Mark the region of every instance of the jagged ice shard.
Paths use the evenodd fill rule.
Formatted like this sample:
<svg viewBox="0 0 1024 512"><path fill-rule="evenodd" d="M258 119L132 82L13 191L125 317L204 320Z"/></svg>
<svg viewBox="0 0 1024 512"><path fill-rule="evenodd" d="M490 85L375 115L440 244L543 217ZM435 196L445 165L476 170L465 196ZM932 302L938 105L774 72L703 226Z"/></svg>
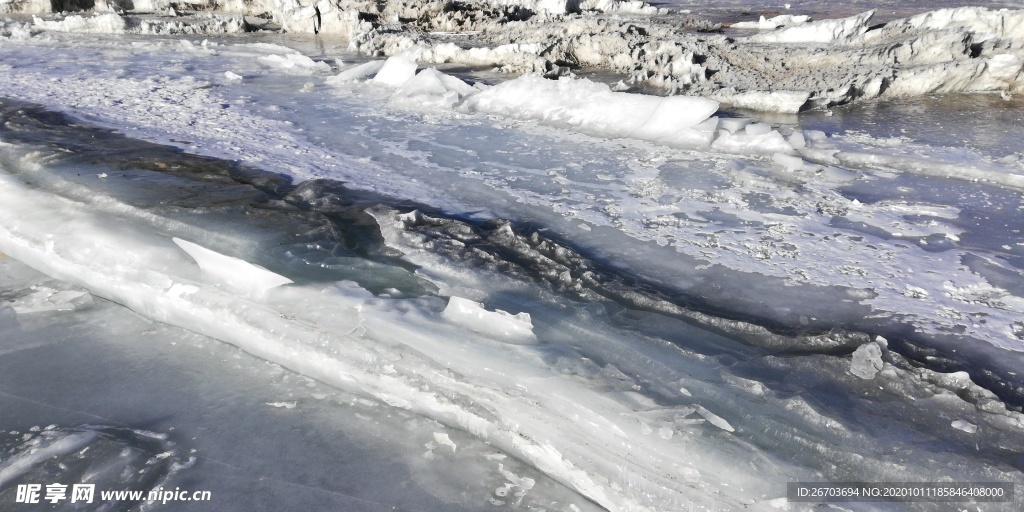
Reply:
<svg viewBox="0 0 1024 512"><path fill-rule="evenodd" d="M254 1L186 5L161 1L41 2L14 0L0 3L0 131L0 510L27 508L35 484L41 501L68 486L60 510L609 510L1020 510L1020 499L833 503L790 500L789 482L1024 482L1024 235L1024 12L994 0L979 6L811 2L758 6L739 2L647 4L635 1ZM74 484L95 484L97 500L71 503Z"/></svg>

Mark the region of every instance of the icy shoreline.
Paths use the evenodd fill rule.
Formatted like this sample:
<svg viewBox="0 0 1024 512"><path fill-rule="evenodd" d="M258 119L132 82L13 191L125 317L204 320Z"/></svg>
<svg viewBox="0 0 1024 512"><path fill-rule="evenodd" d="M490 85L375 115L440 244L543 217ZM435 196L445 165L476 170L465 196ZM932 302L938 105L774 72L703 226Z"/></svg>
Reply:
<svg viewBox="0 0 1024 512"><path fill-rule="evenodd" d="M536 72L555 78L583 69L602 69L624 76L623 87L652 86L668 94L706 97L736 107L772 112L793 113L865 100L960 92L1010 95L1024 93L1024 11L975 7L947 8L878 24L872 22L874 11L840 19L763 22L755 32L721 34L721 25L705 24L692 18L662 18L629 2L606 2L598 4L489 4L485 2L321 2L307 7L295 2L219 4L208 12L179 18L168 3L136 4L135 11L173 12L171 18L131 14L60 15L55 19L36 19L30 24L7 23L0 32L23 38L43 30L102 33L186 34L221 34L252 30L243 16L272 17L283 31L340 36L352 50L375 56L390 56L419 47L419 64L457 64L493 68L512 76Z"/></svg>

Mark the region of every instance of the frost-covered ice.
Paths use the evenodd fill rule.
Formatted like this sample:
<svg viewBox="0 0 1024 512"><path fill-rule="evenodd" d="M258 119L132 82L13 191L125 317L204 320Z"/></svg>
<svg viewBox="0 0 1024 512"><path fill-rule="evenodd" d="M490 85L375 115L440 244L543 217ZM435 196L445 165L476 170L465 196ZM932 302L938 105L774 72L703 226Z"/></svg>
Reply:
<svg viewBox="0 0 1024 512"><path fill-rule="evenodd" d="M1024 240L1020 232L1024 167L1013 122L953 145L943 138L984 126L981 116L914 122L854 106L823 114L773 117L725 109L720 105L791 112L876 96L976 89L1016 94L1019 44L1013 13L964 9L872 23L868 16L811 21L751 35L680 32L653 48L666 19L629 6L615 15L527 16L513 6L443 10L421 22L486 30L473 49L413 29L397 4L386 4L346 25L354 49L381 52L373 58L278 36L150 38L129 30L89 36L59 28L116 19L3 23L0 149L0 330L0 404L19 404L0 429L20 433L1 445L0 468L46 467L19 436L46 415L58 426L46 441L121 447L149 443L138 431L170 436L151 448L176 463L157 472L168 482L201 481L246 505L247 473L275 475L273 492L299 484L339 507L460 509L753 510L785 508L786 480L997 480L1021 483L1022 426L1019 366L1024 348ZM871 67L895 48L907 52L881 70L878 90L862 87L862 75L835 73L859 85L842 91L830 77L814 86L749 65L767 56L808 63L803 79L827 64ZM681 92L714 97L645 96L567 73L575 65L602 67ZM80 407L59 396L65 383L120 374L126 383L86 394ZM367 486L340 461L389 461L379 472L414 486ZM223 431L254 429L275 440L259 457ZM1021 100L990 97L985 111L1009 119ZM195 393L156 407L197 372ZM921 115L955 114L956 95ZM198 447L195 465L185 449L160 444L167 439ZM370 448L351 460L340 454L373 438ZM70 372L67 362L83 360L99 371ZM767 34L801 43L755 42ZM85 415L101 430L79 428ZM412 14L439 7L410 4ZM73 343L77 325L88 342Z"/></svg>

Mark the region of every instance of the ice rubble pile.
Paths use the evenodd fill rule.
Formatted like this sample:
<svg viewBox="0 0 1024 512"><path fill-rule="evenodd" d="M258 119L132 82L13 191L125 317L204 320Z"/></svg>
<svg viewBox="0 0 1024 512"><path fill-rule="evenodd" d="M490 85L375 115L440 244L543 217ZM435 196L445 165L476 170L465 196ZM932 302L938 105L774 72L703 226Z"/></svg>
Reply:
<svg viewBox="0 0 1024 512"><path fill-rule="evenodd" d="M789 24L782 29L735 39L716 34L703 34L630 20L582 17L565 18L556 24L542 19L510 20L507 14L440 26L433 20L423 28L434 30L484 30L476 47L466 50L450 42L370 23L361 26L352 37L350 47L367 53L392 55L416 45L425 48L420 61L431 63L457 62L472 65L489 65L506 72L558 75L578 67L600 67L627 75L632 83L648 83L682 94L703 96L743 107L770 111L791 112L876 97L962 91L1015 93L1024 89L1020 71L1024 62L1024 11L992 11L980 7L941 10L891 22L879 28L871 25L873 11L843 19Z"/></svg>
<svg viewBox="0 0 1024 512"><path fill-rule="evenodd" d="M35 22L40 29L94 32L195 33L202 31L232 32L246 29L244 15L270 17L285 31L338 34L348 39L351 49L374 55L392 56L413 47L423 48L420 62L490 66L505 72L563 75L581 67L600 67L629 77L629 83L659 86L674 94L701 96L741 107L768 111L795 112L870 98L950 92L998 92L1009 94L1024 92L1024 10L990 10L979 6L943 9L878 25L873 24L874 10L846 18L811 21L806 16L788 15L733 26L761 29L757 33L738 36L703 32L717 28L688 18L675 25L641 17L579 15L579 11L652 14L660 12L642 3L607 0L500 0L488 1L395 0L384 2L357 0L302 2L295 0L248 2L235 0L216 4L209 9L238 15L197 20L155 19L74 16ZM171 4L157 0L145 4L135 3L133 9L165 12ZM125 9L125 4L101 3L96 9Z"/></svg>
<svg viewBox="0 0 1024 512"><path fill-rule="evenodd" d="M780 23L778 27L786 27L782 29L754 35L749 37L749 41L764 43L830 43L842 41L848 42L868 31L867 23L874 16L874 11L869 11L852 17L837 19L831 19L810 23Z"/></svg>
<svg viewBox="0 0 1024 512"><path fill-rule="evenodd" d="M712 115L718 110L718 103L707 99L681 96L660 97L612 91L608 85L584 79L568 78L550 80L537 75L527 75L493 86L471 85L430 67L417 72L416 56L423 52L416 47L383 61L373 61L351 67L326 80L329 85L340 86L361 80L392 90L390 100L393 105L417 108L445 108L467 113L481 113L516 119L536 121L542 124L567 129L600 137L637 139L677 147L711 147L727 152L792 153L794 148L781 134L765 124L748 125L742 120L721 121Z"/></svg>
<svg viewBox="0 0 1024 512"><path fill-rule="evenodd" d="M625 406L613 403L575 379L564 379L537 365L533 357L506 350L495 358L493 342L530 343L533 337L530 317L485 309L481 304L453 296L442 312L432 297L395 308L348 282L327 286L281 286L285 279L231 256L216 253L196 244L177 244L148 222L156 220L124 207L120 216L94 210L94 206L26 187L17 177L0 173L0 251L155 320L182 327L238 346L254 355L345 390L351 390L465 431L528 463L609 510L651 510L651 495L672 503L686 501L692 492L673 483L671 476L645 466L670 464L663 454L672 452L672 466L689 465L678 451L681 445L653 436L633 451L639 458L626 460L611 452L597 454L581 440L610 439L599 446L615 444L636 426L621 419L632 413ZM611 484L600 469L615 463L622 472L639 475L629 490ZM225 272L263 279L256 295L238 294L247 286L223 281ZM764 487L754 475L733 473L721 477L731 486L747 489ZM726 420L706 409L700 412L716 427L728 430ZM540 395L526 391L548 389L555 385L560 393ZM569 409L577 420L566 421L562 415Z"/></svg>
<svg viewBox="0 0 1024 512"><path fill-rule="evenodd" d="M216 14L209 14L183 19L157 19L127 16L111 13L102 13L89 16L77 15L59 16L45 19L34 16L30 29L60 32L115 34L191 35L208 34L229 34L245 32L250 29L242 15Z"/></svg>
<svg viewBox="0 0 1024 512"><path fill-rule="evenodd" d="M718 103L707 99L684 96L661 97L613 91L608 85L585 79L565 77L553 81L537 75L527 75L492 86L472 85L430 67L417 72L417 56L424 54L421 48L412 48L384 61L373 61L349 67L326 80L327 84L341 88L363 82L390 91L390 103L397 107L450 109L465 113L479 113L530 121L600 137L636 139L681 148L710 148L727 153L771 155L787 170L798 171L810 166L801 157L817 161L825 154L830 159L835 151L819 153L820 145L799 133L788 139L769 125L740 118L721 119L713 116L718 109Z"/></svg>
<svg viewBox="0 0 1024 512"><path fill-rule="evenodd" d="M747 118L721 118L715 115L719 103L707 99L685 96L662 97L613 91L608 85L574 77L562 77L554 81L535 74L522 76L493 86L478 83L473 85L433 68L419 70L418 61L430 51L415 46L389 58L347 67L324 81L340 91L367 86L386 92L390 105L401 108L447 110L538 122L545 125L605 138L625 138L688 149L707 148L729 154L769 156L779 168L795 175L813 175L819 178L846 180L849 173L834 166L869 160L878 165L915 166L918 172L946 177L977 178L1024 190L1024 177L1014 173L969 168L941 161L909 162L898 156L859 152L848 148L841 152L822 132L797 130L787 137L766 123L753 123ZM799 105L806 96L801 94L771 93L766 95L738 95L748 103L768 102L774 105Z"/></svg>
<svg viewBox="0 0 1024 512"><path fill-rule="evenodd" d="M958 476L994 479L1018 479L1017 473L991 465L969 464L969 456L951 452L936 465L921 464L889 446L814 409L801 395L781 398L757 382L734 376L719 377L705 355L658 344L621 345L610 335L585 324L600 317L555 316L572 341L601 346L610 359L599 364L574 356L551 360L515 346L534 342L533 318L494 311L471 299L426 297L399 301L376 297L351 283L286 284L286 278L256 267L242 259L169 238L174 235L211 236L176 217L164 218L158 210L132 206L100 193L72 199L27 185L23 177L4 173L0 175L0 251L155 320L173 324L234 344L253 354L323 382L428 417L475 436L533 466L609 510L632 511L675 509L693 501L708 509L768 509L779 491L762 477L769 470L792 479L813 474L793 465L808 460L879 478L931 476L932 465ZM883 389L886 404L895 396L911 396L896 409L910 420L957 430L939 440L977 429L1003 436L976 440L986 449L999 442L1019 452L1021 417L963 376L891 364L898 355L886 354L869 384ZM431 250L406 229L418 215L381 212L375 216L389 245L401 249L415 263L439 272ZM851 385L868 384L856 375L845 376L842 357L821 356L778 358L780 369L795 375L834 376ZM448 267L479 288L485 278L470 265ZM771 445L792 457L778 463L750 446ZM225 282L225 274L246 276L262 283L249 295L244 284ZM763 133L764 127L736 122L727 127L737 132ZM30 155L19 161L25 172L45 173L33 164L40 156ZM60 192L71 184L39 179ZM451 439L439 434L435 441L450 448ZM545 341L561 347L548 331ZM648 381L655 392L640 393ZM848 402L861 407L859 393ZM652 376L635 382L632 375Z"/></svg>
<svg viewBox="0 0 1024 512"><path fill-rule="evenodd" d="M452 2L437 0L404 0L380 2L368 0L234 0L218 1L208 0L183 5L194 12L225 13L271 19L284 30L290 32L320 32L344 35L350 37L381 24L397 24L409 20L430 24L438 29L457 30L474 18L519 19L537 16L544 19L582 11L649 15L667 12L637 0L490 0L482 2ZM169 0L59 0L54 2L38 0L4 0L0 5L0 13L32 13L36 14L91 10L97 13L165 14L174 17L186 14L179 11L183 4Z"/></svg>
<svg viewBox="0 0 1024 512"><path fill-rule="evenodd" d="M1024 56L1024 11L992 11L980 7L941 10L875 27L871 23L873 11L842 19L811 22L739 38L715 34L696 34L630 21L595 19L572 20L557 27L529 23L506 24L486 31L486 37L496 45L514 41L520 44L542 44L545 66L557 74L559 66L596 66L629 75L632 82L654 84L678 93L703 96L739 106L771 111L790 112L877 97L944 92L1021 91L1024 86L1020 73ZM386 41L398 35L378 37L378 44L370 48L387 51Z"/></svg>
<svg viewBox="0 0 1024 512"><path fill-rule="evenodd" d="M483 112L523 119L530 119L557 126L567 126L583 132L606 137L648 140L678 146L696 146L709 142L714 128L713 123L700 127L719 108L717 103L706 99L680 96L661 97L614 92L606 85L585 80L548 80L535 74L496 85L471 96L463 107L468 111Z"/></svg>
<svg viewBox="0 0 1024 512"><path fill-rule="evenodd" d="M782 27L800 25L811 21L810 17L806 15L780 15L770 18L766 18L762 15L757 22L736 22L731 25L732 28L745 29L768 30L773 30Z"/></svg>
<svg viewBox="0 0 1024 512"><path fill-rule="evenodd" d="M374 55L394 55L414 46L424 48L420 62L491 66L503 72L563 75L578 67L600 67L628 76L630 82L651 84L681 95L702 96L742 107L768 111L791 112L879 97L948 92L1020 92L1024 87L1020 72L1024 64L1024 11L994 10L978 7L944 9L878 25L873 24L874 10L842 19L812 21L802 16L778 17L756 23L756 28L778 28L740 36L694 32L702 24L684 21L680 27L638 19L565 15L552 22L551 18L468 3L440 8L429 3L403 4L403 14L391 15L393 4L386 4L382 12L358 15L358 24L339 25L339 32L349 34L350 48ZM472 48L447 37L472 37Z"/></svg>

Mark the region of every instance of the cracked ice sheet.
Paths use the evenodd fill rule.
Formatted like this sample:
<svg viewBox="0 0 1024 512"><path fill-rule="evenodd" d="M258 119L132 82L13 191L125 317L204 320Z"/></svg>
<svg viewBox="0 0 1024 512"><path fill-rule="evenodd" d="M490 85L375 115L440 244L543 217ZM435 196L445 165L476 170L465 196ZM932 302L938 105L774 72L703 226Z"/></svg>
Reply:
<svg viewBox="0 0 1024 512"><path fill-rule="evenodd" d="M453 431L430 419L328 386L220 342L167 324L149 321L124 307L49 278L8 257L0 255L0 298L18 313L15 318L4 318L5 307L0 305L0 407L5 411L0 420L0 477L6 464L32 454L35 442L84 424L124 430L142 425L169 443L159 456L183 461L192 456L194 464L160 480L161 486L211 490L215 500L205 504L191 503L187 510L250 511L258 508L361 511L418 510L479 510L504 492L526 509L557 505L595 512L600 509L520 461L463 432ZM91 483L104 490L124 489L121 471L103 471L104 466L128 470L129 452L147 447L129 444L111 452L98 442L81 451L34 463L28 470L47 469L50 481L69 483L83 466L92 469ZM34 296L55 286L90 301L66 300L58 313L39 314ZM16 485L4 485L0 496L13 502ZM152 454L141 459L142 469L153 470ZM458 447L458 453L437 442L439 436ZM423 456L425 446L432 446L433 457Z"/></svg>
<svg viewBox="0 0 1024 512"><path fill-rule="evenodd" d="M177 145L194 152L246 162L301 178L328 177L349 181L353 186L436 205L451 211L535 221L648 278L699 295L711 295L716 306L735 309L751 308L751 298L713 292L716 287L750 288L773 298L754 312L786 323L884 330L895 322L910 322L923 333L958 333L1011 350L1022 350L1015 323L1020 314L1020 297L987 281L960 262L975 247L958 241L971 236L956 219L963 204L916 200L863 202L845 191L902 175L898 170L874 166L840 168L817 164L790 171L760 157L677 150L629 140L605 140L501 118L456 114L446 109L411 110L390 106L390 90L369 84L327 88L321 85L328 74L315 62L296 71L279 63L309 63L280 45L186 42L175 39L97 38L82 47L68 47L76 37L66 34L51 40L9 41L3 50L11 79L0 85L0 94L49 105L147 139ZM893 155L913 157L904 139L891 144L857 134L827 141L845 152L890 150ZM996 250L979 251L1000 266L1020 274L1005 258L1022 256L1021 234L1015 232ZM972 226L980 232L993 229L996 222L1020 225L1021 204L991 202L996 220ZM950 196L958 202L976 193L998 195L1002 190L948 178L935 182L962 192ZM988 168L976 155L954 153L964 168ZM45 62L35 58L41 48L61 47ZM226 77L225 70L245 77L240 81Z"/></svg>

